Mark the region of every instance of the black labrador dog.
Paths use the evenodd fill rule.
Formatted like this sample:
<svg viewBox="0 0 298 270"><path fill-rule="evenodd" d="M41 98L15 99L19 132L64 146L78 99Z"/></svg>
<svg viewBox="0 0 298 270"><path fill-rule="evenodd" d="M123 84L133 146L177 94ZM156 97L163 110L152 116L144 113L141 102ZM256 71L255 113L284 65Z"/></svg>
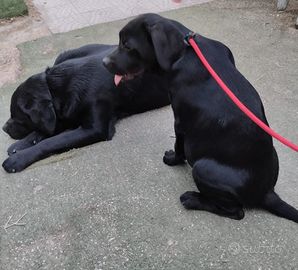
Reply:
<svg viewBox="0 0 298 270"><path fill-rule="evenodd" d="M8 152L10 156L3 163L3 168L8 172L18 172L35 162L54 154L81 147L101 141L111 140L115 132L115 122L119 119L134 114L143 112L170 104L166 83L162 76L154 74L145 74L141 77L135 78L124 84L115 85L112 74L106 70L103 64L103 58L115 49L117 45L108 45L92 44L76 49L67 51L59 55L55 62L53 67L49 68L44 72L34 75L21 84L12 95L11 102L11 117L2 128L14 139L21 139L9 147Z"/></svg>
<svg viewBox="0 0 298 270"><path fill-rule="evenodd" d="M163 159L166 164L171 166L183 163L186 159L192 167L193 176L199 192L186 192L179 198L186 209L205 210L223 216L239 220L244 217L243 207L259 207L267 210L279 216L298 222L298 211L283 201L274 191L278 175L278 158L271 137L253 122L234 104L209 73L187 41L190 30L177 21L164 18L156 14L143 14L132 20L120 31L119 47L104 59L104 64L109 71L124 79L131 78L141 74L165 74L169 83L169 92L175 120L174 126L176 135L175 150L166 151ZM231 91L260 119L267 124L263 106L259 96L254 88L236 68L231 50L221 43L195 33L194 39L204 55L222 80L226 82Z"/></svg>

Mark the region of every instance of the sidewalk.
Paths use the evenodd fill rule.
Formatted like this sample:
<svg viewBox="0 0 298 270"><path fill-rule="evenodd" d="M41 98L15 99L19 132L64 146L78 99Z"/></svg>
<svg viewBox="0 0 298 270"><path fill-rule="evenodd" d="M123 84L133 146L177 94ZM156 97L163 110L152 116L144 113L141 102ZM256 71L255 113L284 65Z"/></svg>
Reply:
<svg viewBox="0 0 298 270"><path fill-rule="evenodd" d="M1 270L47 270L152 269L182 270L197 269L265 269L297 269L297 253L298 245L297 224L257 209L245 209L245 218L239 222L205 212L184 210L178 197L187 190L196 190L188 165L169 167L163 164L162 159L164 151L172 148L174 143L173 116L170 106L161 109L130 117L119 122L116 126L116 134L112 141L99 143L48 158L17 174L8 174L0 169L1 193L1 212L0 216L1 234ZM297 30L281 25L273 11L276 4L271 1L257 1L219 0L164 12L160 15L180 21L191 29L203 35L223 42L232 50L238 68L260 93L271 128L293 142L298 143L297 117L298 113L297 62ZM65 50L91 43L118 44L118 32L130 19L124 18L116 21L90 26L29 41L18 46L22 65L22 75L20 80L1 89L0 123L4 123L8 119L11 94L21 81L53 64L57 55ZM280 162L280 175L276 188L277 194L298 209L298 154L274 140ZM0 132L0 159L5 160L7 148L14 142L4 132ZM18 223L26 223L21 226L11 226L5 230L3 226L10 220L10 225L24 215ZM58 32L66 28L62 24ZM67 1L75 5L73 0Z"/></svg>

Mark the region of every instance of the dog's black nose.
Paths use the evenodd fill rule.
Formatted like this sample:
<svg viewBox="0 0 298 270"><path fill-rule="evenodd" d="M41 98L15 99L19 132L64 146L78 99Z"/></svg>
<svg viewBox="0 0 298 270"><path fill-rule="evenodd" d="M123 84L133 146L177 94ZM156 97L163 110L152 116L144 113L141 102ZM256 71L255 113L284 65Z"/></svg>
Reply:
<svg viewBox="0 0 298 270"><path fill-rule="evenodd" d="M109 57L105 57L103 60L103 64L106 68L110 63L111 62Z"/></svg>

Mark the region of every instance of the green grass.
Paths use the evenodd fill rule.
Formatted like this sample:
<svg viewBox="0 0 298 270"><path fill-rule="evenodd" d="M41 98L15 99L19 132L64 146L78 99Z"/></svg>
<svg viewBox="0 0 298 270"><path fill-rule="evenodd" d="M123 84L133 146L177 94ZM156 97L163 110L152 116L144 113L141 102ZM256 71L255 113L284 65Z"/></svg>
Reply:
<svg viewBox="0 0 298 270"><path fill-rule="evenodd" d="M27 6L24 2L23 0L0 0L0 19L4 18L8 18L16 16L25 15L29 14L28 13L28 9Z"/></svg>

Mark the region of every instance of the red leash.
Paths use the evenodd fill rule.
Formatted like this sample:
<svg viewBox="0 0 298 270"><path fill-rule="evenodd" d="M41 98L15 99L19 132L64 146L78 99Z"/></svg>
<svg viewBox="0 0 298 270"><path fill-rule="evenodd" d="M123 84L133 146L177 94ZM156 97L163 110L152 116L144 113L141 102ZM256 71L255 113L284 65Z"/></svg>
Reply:
<svg viewBox="0 0 298 270"><path fill-rule="evenodd" d="M249 110L243 105L240 101L231 91L224 83L215 72L209 64L201 52L197 45L191 37L189 40L188 40L200 59L203 63L207 69L217 82L222 88L226 93L241 110L254 122L265 131L270 135L278 140L287 146L298 152L298 146L290 142L278 134L265 124L259 119Z"/></svg>

